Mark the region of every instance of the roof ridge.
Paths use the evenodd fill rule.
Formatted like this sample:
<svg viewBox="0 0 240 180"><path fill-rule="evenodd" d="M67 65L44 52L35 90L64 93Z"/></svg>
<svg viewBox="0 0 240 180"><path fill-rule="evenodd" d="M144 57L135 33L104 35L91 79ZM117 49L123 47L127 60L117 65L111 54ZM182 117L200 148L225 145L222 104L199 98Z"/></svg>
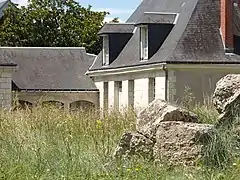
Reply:
<svg viewBox="0 0 240 180"><path fill-rule="evenodd" d="M85 47L6 47L8 46L4 47L6 46L1 46L0 49L76 49L85 50Z"/></svg>

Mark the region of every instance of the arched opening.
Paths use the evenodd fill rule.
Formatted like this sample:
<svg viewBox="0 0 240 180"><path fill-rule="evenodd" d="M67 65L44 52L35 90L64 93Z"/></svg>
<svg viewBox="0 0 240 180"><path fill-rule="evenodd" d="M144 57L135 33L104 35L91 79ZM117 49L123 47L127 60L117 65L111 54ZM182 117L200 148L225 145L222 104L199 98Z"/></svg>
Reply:
<svg viewBox="0 0 240 180"><path fill-rule="evenodd" d="M46 101L42 102L42 104L44 107L49 106L51 106L62 109L64 108L64 104L63 103L58 101L52 101L54 100L50 101Z"/></svg>
<svg viewBox="0 0 240 180"><path fill-rule="evenodd" d="M91 102L87 101L79 100L81 101L76 101L70 104L70 109L74 111L76 110L80 110L89 111L94 109L95 108L95 104Z"/></svg>
<svg viewBox="0 0 240 180"><path fill-rule="evenodd" d="M18 100L16 103L16 108L19 109L26 110L27 109L31 109L32 107L32 103L31 103L27 101L22 100Z"/></svg>

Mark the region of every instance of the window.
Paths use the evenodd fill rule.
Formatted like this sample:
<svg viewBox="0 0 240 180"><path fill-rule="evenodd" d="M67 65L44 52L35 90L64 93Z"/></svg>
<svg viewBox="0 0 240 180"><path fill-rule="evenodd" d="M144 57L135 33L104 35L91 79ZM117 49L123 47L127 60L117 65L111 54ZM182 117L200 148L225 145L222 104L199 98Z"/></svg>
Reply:
<svg viewBox="0 0 240 180"><path fill-rule="evenodd" d="M103 66L105 66L109 65L109 37L107 36L103 36Z"/></svg>
<svg viewBox="0 0 240 180"><path fill-rule="evenodd" d="M155 92L156 86L155 88L156 81L155 83L155 78L149 78L149 86L148 87L149 91L149 95L148 93L149 97L149 103L151 103L155 98Z"/></svg>
<svg viewBox="0 0 240 180"><path fill-rule="evenodd" d="M120 84L118 84L119 92L122 92L122 81L117 82Z"/></svg>
<svg viewBox="0 0 240 180"><path fill-rule="evenodd" d="M116 110L119 110L119 107L121 107L121 104L122 100L121 102L122 94L122 81L115 81L114 96L114 106Z"/></svg>
<svg viewBox="0 0 240 180"><path fill-rule="evenodd" d="M134 80L129 80L128 83L128 92L129 90L128 95L128 100L129 98L128 103L128 107L130 108L134 108Z"/></svg>
<svg viewBox="0 0 240 180"><path fill-rule="evenodd" d="M104 103L103 101L104 106L104 110L107 110L108 108L108 82L104 82L104 91L103 89L104 93L103 97L104 96L103 98L105 99L103 99Z"/></svg>
<svg viewBox="0 0 240 180"><path fill-rule="evenodd" d="M147 26L144 26L140 27L140 44L141 56L141 60L148 60L148 28Z"/></svg>

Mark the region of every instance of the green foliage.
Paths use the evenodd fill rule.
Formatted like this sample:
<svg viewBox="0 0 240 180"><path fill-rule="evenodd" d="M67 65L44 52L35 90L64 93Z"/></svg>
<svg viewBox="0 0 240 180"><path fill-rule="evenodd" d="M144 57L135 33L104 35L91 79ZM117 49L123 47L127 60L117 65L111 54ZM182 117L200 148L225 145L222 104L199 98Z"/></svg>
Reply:
<svg viewBox="0 0 240 180"><path fill-rule="evenodd" d="M0 46L16 46L39 47L86 47L87 52L97 54L101 51L101 41L97 34L103 24L104 17L109 13L105 12L96 12L91 10L91 5L87 8L83 7L77 2L73 0L64 1L60 0L45 0L41 1L35 0L29 0L29 5L26 7L19 7L14 4L10 4L9 8L6 9L4 13L4 17L0 27Z"/></svg>
<svg viewBox="0 0 240 180"><path fill-rule="evenodd" d="M196 114L199 118L199 122L202 123L210 124L214 124L216 123L219 116L218 112L217 111L214 107L213 105L209 104L206 104L202 105L196 105L192 107L191 108L190 110Z"/></svg>
<svg viewBox="0 0 240 180"><path fill-rule="evenodd" d="M214 143L207 149L208 153L205 159L210 163L216 162L215 154L222 153L231 154L231 161L217 161L226 165L226 169L210 168L210 164L204 164L194 167L172 167L164 165L159 162L151 162L141 159L133 159L121 161L112 161L111 157L120 137L125 130L135 130L135 114L131 111L123 115L116 113L109 115L104 118L99 118L99 113L94 111L90 112L76 111L78 112L69 113L53 106L43 106L25 110L17 110L12 112L0 111L0 179L97 179L120 179L143 180L147 179L188 180L232 180L240 178L240 162L235 154L238 153L233 148L232 138L228 137L228 133L224 136L222 136L221 143ZM217 148L224 146L223 151Z"/></svg>
<svg viewBox="0 0 240 180"><path fill-rule="evenodd" d="M109 22L111 23L119 23L119 18L115 18L111 21Z"/></svg>

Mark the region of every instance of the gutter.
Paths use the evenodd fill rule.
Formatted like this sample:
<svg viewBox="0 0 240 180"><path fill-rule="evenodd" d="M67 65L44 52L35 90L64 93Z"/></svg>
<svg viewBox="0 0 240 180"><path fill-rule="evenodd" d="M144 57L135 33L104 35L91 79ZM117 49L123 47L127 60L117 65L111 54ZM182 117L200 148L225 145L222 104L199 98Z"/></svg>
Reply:
<svg viewBox="0 0 240 180"><path fill-rule="evenodd" d="M84 74L92 77L100 76L115 75L124 74L140 72L145 71L149 71L163 69L165 65L165 63L161 63L159 64L155 64L145 65L129 67L120 68L114 69L107 69L103 70L89 71L89 70Z"/></svg>

